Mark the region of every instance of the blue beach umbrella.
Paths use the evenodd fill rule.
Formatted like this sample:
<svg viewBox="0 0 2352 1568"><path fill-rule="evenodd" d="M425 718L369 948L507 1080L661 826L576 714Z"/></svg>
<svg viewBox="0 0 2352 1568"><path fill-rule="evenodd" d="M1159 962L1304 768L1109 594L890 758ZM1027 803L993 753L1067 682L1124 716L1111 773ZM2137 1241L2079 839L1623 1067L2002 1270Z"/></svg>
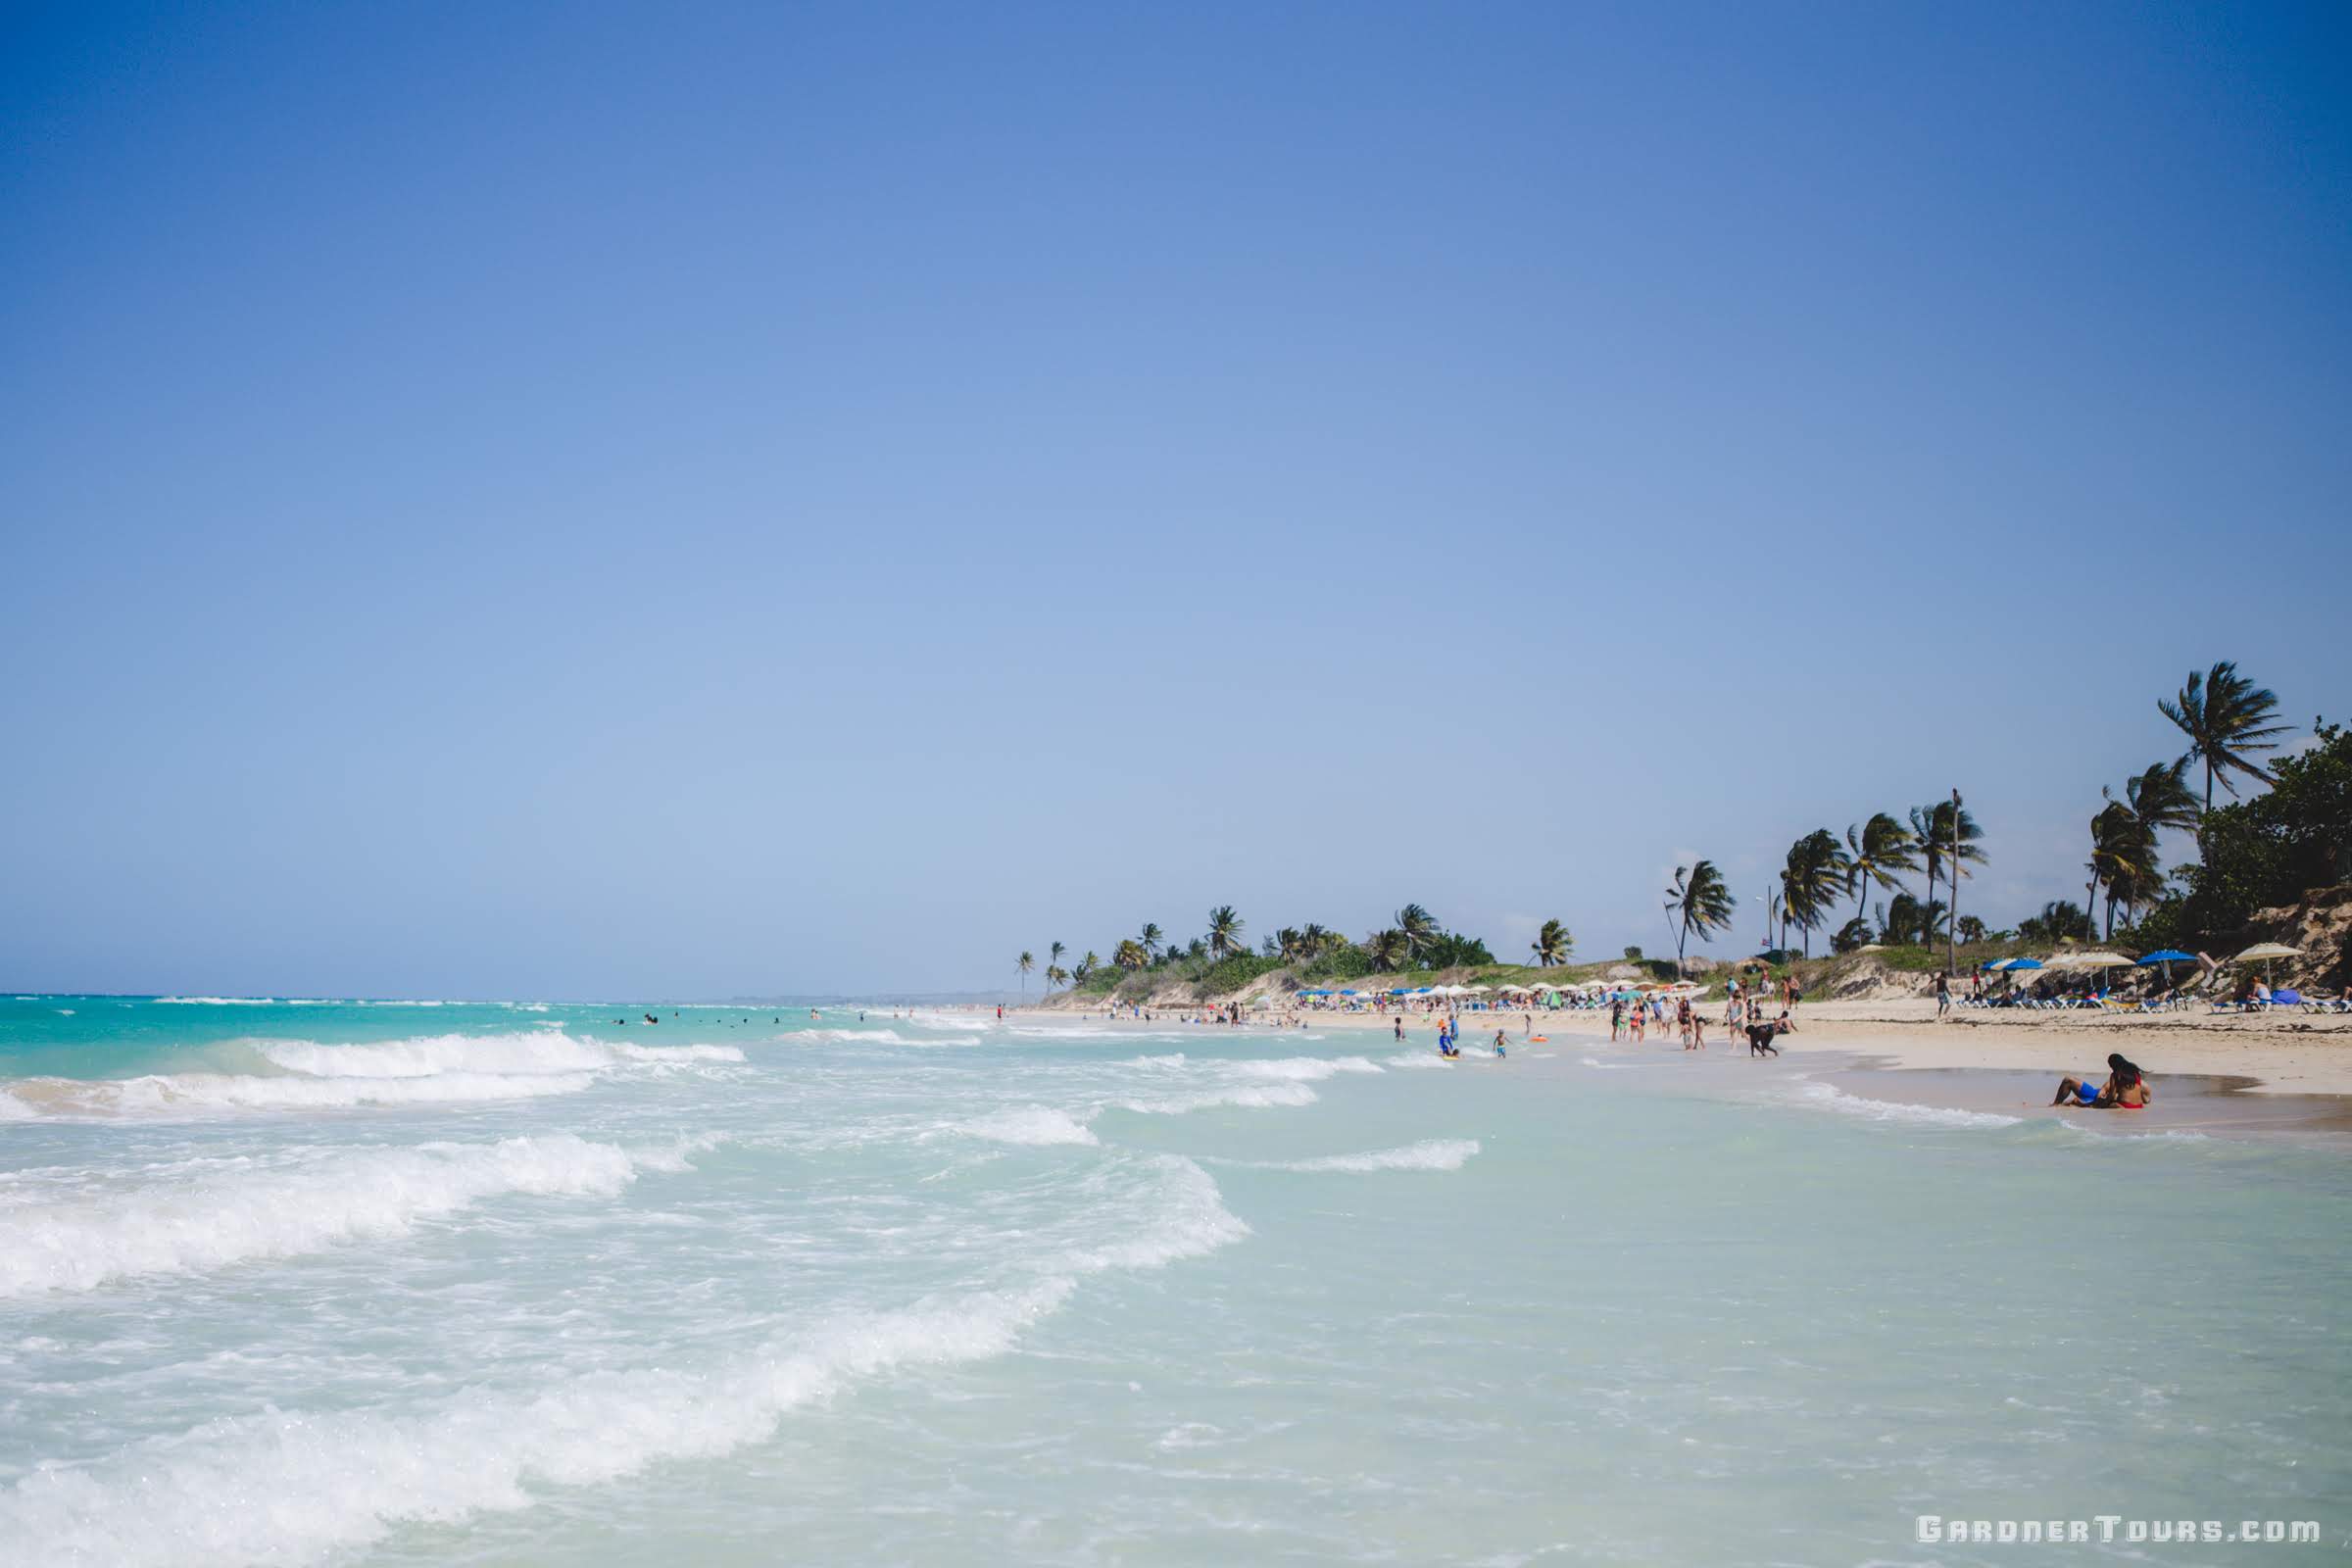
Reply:
<svg viewBox="0 0 2352 1568"><path fill-rule="evenodd" d="M2043 965L2040 960L2029 957L2021 957L2009 960L2001 966L2004 970L2041 969Z"/></svg>
<svg viewBox="0 0 2352 1568"><path fill-rule="evenodd" d="M2195 958L2193 955L2177 950L2167 949L2146 955L2137 960L2138 966L2161 965L2165 984L2169 991L2172 985L2171 965L2174 961L2194 962Z"/></svg>

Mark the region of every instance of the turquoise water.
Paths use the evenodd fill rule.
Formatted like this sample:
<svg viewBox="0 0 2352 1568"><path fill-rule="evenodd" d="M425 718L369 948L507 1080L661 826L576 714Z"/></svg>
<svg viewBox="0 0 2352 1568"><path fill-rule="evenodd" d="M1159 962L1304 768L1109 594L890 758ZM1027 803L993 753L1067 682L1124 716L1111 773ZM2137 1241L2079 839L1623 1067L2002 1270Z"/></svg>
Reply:
<svg viewBox="0 0 2352 1568"><path fill-rule="evenodd" d="M2345 1345L2352 1163L2327 1149L2082 1133L2059 1123L1872 1105L1802 1079L1800 1065L1571 1043L1447 1066L1379 1036L827 1012L664 1007L659 1027L615 1025L642 1007L251 1004L0 999L0 1560L9 1563L1533 1563L1723 1564L2335 1558L2352 1524L2352 1395ZM1917 1513L1988 1518L2317 1518L2323 1546L1917 1546Z"/></svg>

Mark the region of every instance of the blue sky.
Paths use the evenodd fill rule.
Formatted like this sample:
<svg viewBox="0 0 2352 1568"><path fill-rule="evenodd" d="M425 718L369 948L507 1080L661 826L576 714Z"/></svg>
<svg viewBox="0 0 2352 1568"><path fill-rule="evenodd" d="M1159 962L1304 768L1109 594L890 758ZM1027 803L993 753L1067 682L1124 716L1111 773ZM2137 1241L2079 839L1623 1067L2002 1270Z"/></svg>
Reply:
<svg viewBox="0 0 2352 1568"><path fill-rule="evenodd" d="M1361 932L1407 899L1510 950L1556 914L1590 956L1665 941L1658 894L1677 859L1713 856L1750 903L1792 837L1964 789L1993 858L1963 902L2002 925L2074 889L2099 786L2180 749L2153 706L2192 666L2235 657L2301 723L2345 710L2352 404L2352 23L2340 7L416 7L14 10L0 56L0 985L130 990L607 997L1009 984L1018 949L1108 947L1147 918L1182 934L1231 901L1256 933L1311 919Z"/></svg>

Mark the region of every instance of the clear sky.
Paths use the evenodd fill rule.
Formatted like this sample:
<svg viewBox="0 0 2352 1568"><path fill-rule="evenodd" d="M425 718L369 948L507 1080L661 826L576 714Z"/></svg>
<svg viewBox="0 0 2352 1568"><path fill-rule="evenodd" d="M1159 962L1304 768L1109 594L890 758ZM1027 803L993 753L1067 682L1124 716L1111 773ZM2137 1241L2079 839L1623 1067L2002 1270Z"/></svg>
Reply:
<svg viewBox="0 0 2352 1568"><path fill-rule="evenodd" d="M1181 936L1231 901L1256 935L1310 918L1359 934L1408 899L1511 953L1556 914L1590 956L1668 945L1658 898L1674 862L1702 853L1729 866L1752 949L1759 892L1792 837L1964 789L1993 858L1962 904L2001 925L2079 888L2098 787L2180 748L2153 706L2191 666L2234 657L2303 723L2352 708L2352 12L2341 6L416 6L11 8L0 65L0 987L589 997L1011 985L1018 949L1109 947L1147 918Z"/></svg>

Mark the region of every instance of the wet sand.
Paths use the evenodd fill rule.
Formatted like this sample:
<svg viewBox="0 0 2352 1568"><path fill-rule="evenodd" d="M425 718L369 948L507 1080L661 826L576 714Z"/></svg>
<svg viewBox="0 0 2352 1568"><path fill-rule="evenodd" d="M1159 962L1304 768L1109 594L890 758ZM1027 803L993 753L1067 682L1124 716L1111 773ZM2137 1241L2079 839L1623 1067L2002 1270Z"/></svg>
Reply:
<svg viewBox="0 0 2352 1568"><path fill-rule="evenodd" d="M2134 1133L2192 1131L2214 1136L2252 1137L2281 1135L2352 1141L2352 1101L2333 1095L2259 1093L2252 1079L2229 1075L2148 1073L2154 1102L2145 1112L2051 1106L2058 1079L2050 1073L1997 1069L1909 1068L1860 1062L1823 1076L1846 1094L1880 1101L2010 1115L2065 1119L2090 1130Z"/></svg>

